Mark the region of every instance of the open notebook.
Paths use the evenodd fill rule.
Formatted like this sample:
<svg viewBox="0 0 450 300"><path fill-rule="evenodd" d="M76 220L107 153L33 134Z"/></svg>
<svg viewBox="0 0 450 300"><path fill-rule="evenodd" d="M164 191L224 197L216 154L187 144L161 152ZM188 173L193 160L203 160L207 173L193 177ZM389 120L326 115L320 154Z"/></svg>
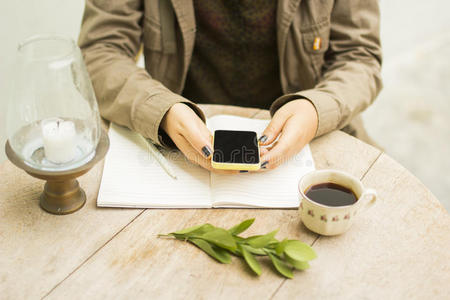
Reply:
<svg viewBox="0 0 450 300"><path fill-rule="evenodd" d="M253 207L270 208L293 208L299 205L297 186L299 179L308 172L314 170L314 162L308 145L298 154L274 170L262 172L254 172L225 175L213 173L191 163L178 151L161 150L176 172L177 180L170 177L148 151L144 140L135 133L126 128L112 124L109 132L110 148L106 158L97 204L103 207L169 208ZM207 120L207 126L212 131L219 129L242 130L252 130L257 132L259 137L270 120L251 119L227 115L218 115Z"/></svg>

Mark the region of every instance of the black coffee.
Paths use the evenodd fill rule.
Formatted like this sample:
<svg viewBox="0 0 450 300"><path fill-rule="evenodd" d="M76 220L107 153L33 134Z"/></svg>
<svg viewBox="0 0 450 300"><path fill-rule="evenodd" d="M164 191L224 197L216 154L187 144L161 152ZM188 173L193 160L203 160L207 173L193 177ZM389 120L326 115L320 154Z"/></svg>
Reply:
<svg viewBox="0 0 450 300"><path fill-rule="evenodd" d="M307 197L315 202L328 206L345 206L354 204L357 200L356 196L352 190L337 184L333 183L323 183L315 185L308 188L305 193Z"/></svg>

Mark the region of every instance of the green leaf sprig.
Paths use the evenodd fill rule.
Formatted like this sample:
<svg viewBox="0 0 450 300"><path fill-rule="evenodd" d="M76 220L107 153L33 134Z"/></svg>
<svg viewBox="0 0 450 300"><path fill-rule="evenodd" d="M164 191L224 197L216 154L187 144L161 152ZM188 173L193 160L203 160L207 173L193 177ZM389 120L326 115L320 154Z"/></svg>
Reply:
<svg viewBox="0 0 450 300"><path fill-rule="evenodd" d="M262 271L261 266L256 257L257 256L268 256L277 271L282 275L288 278L293 278L293 269L304 270L309 268L309 261L317 257L315 252L309 245L298 240L293 240L285 239L281 241L277 240L275 236L278 230L273 231L264 235L257 235L244 238L238 235L248 229L253 223L255 219L248 219L227 230L222 228L216 227L208 223L188 228L167 234L161 234L157 236L173 237L179 240L190 242L221 263L227 264L231 263L231 255L242 257L255 274L260 275Z"/></svg>

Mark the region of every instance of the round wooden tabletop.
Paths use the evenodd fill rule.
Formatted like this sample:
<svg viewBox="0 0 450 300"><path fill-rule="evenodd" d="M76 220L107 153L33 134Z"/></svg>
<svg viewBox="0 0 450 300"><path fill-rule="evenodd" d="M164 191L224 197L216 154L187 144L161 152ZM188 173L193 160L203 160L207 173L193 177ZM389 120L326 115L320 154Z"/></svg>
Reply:
<svg viewBox="0 0 450 300"><path fill-rule="evenodd" d="M447 298L450 294L450 216L440 203L420 181L386 154L340 131L335 131L312 141L311 148L317 169L332 168L346 171L361 179L364 185L377 190L379 197L377 203L358 218L347 233L333 237L318 236L304 228L296 210L268 209L133 209L97 208L96 200L102 173L103 161L78 180L88 196L86 206L72 215L60 216L48 214L39 207L38 200L44 184L7 162L0 165L0 298L7 299L36 298L171 298L180 299L199 298L224 299L245 298L249 299L324 298L433 298ZM157 233L165 233L189 226L207 222L219 226L228 227L252 216L257 219L247 234L265 233L279 227L278 238L295 238L311 244L319 256L311 264L311 268L303 272L297 271L293 279L284 279L271 270L269 264L265 265L261 277L254 276L237 258L229 265L219 264L194 247L186 243L158 238ZM219 112L255 118L269 118L268 111L207 105L202 107L209 117Z"/></svg>

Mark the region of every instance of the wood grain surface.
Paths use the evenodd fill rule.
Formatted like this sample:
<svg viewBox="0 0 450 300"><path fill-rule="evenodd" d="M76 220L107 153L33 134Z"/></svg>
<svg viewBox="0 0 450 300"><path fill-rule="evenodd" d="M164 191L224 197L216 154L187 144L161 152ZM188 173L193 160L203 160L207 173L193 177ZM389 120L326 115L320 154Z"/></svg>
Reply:
<svg viewBox="0 0 450 300"><path fill-rule="evenodd" d="M421 182L387 155L382 154L363 177L364 186L375 188L378 193L378 199L375 205L360 215L351 229L343 235L334 237L321 237L313 244L319 258L311 269L292 280L286 280L274 299L286 299L301 294L307 299L315 298L328 299L450 299L450 217L441 204Z"/></svg>
<svg viewBox="0 0 450 300"><path fill-rule="evenodd" d="M7 162L0 166L0 299L47 298L59 299L86 298L134 298L212 299L295 298L399 298L423 298L427 295L440 298L450 294L449 273L450 220L448 214L430 192L409 172L380 151L340 131L336 131L312 141L311 146L317 169L332 168L346 171L362 179L366 186L375 188L380 195L377 204L361 216L346 234L335 237L321 237L309 231L303 226L296 210L256 209L127 209L97 208L96 201L103 165L99 164L79 180L87 195L87 205L73 215L61 216L50 215L39 208L38 200L43 184ZM278 238L296 238L308 243L317 251L318 257L306 272L295 272L294 280L288 280L276 274L268 262L263 260L263 274L259 277L252 274L246 265L235 257L230 265L219 264L193 246L184 242L156 237L158 233L165 233L196 224L208 222L218 226L229 227L247 218L257 218L247 234L265 233L279 227ZM210 105L201 106L208 116L223 113L256 118L270 118L267 111Z"/></svg>

